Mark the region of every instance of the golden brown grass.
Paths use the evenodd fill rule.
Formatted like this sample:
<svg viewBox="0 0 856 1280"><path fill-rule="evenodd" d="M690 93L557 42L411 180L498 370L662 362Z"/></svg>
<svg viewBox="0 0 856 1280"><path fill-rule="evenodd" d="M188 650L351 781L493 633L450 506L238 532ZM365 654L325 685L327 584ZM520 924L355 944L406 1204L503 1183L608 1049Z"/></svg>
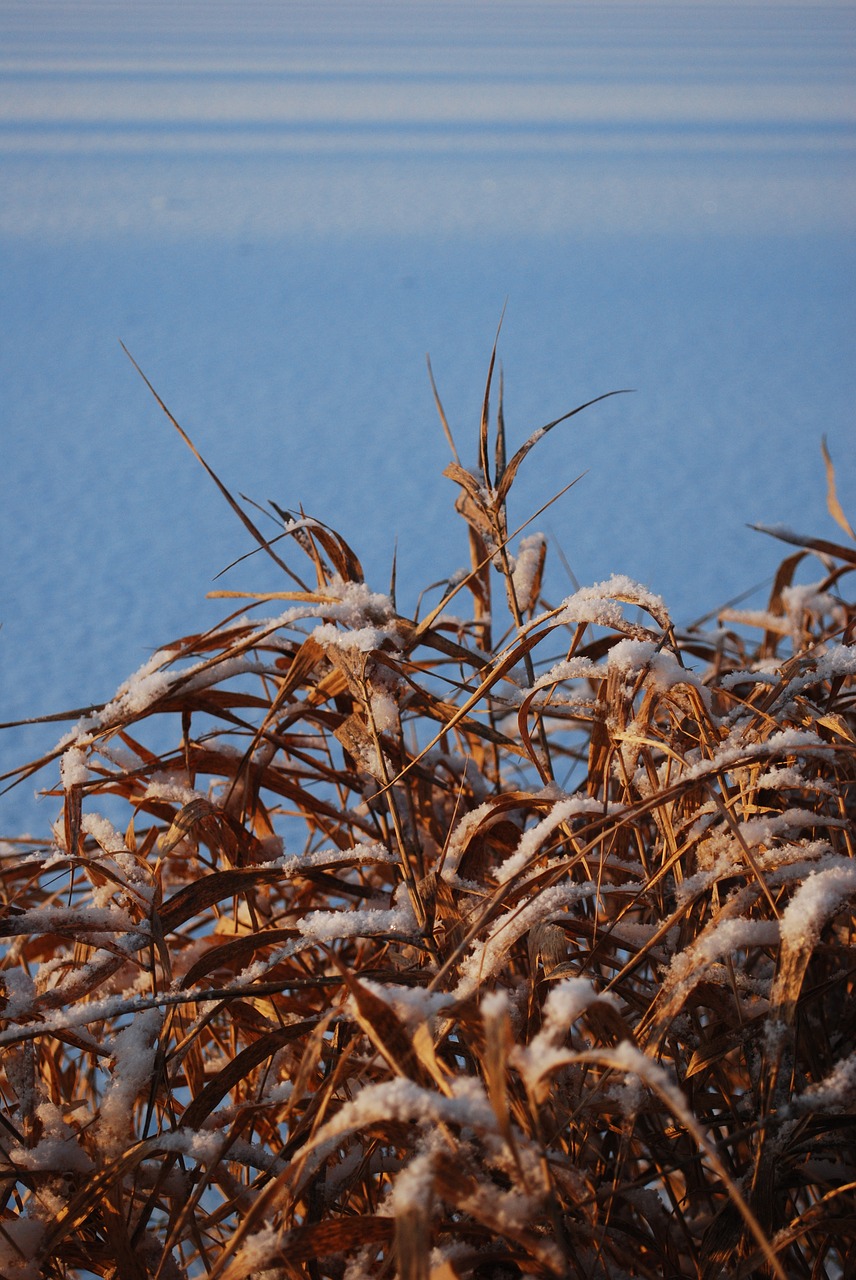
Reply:
<svg viewBox="0 0 856 1280"><path fill-rule="evenodd" d="M854 999L855 608L844 592L856 564L854 546L802 539L777 574L767 610L678 634L660 600L621 577L550 606L542 598L544 539L508 537L506 494L533 440L506 462L502 417L488 430L489 377L474 474L452 461L473 567L413 619L365 584L357 556L330 527L283 513L278 540L265 541L252 510L226 495L271 562L271 593L243 601L218 629L168 644L110 702L79 721L51 755L18 771L24 777L58 759L61 816L46 841L3 844L0 1272L4 1277L273 1278L399 1276L406 1280L506 1277L837 1277L856 1274L856 1003ZM821 568L814 586L795 586L797 566L812 556ZM172 750L146 747L152 725L171 727ZM305 557L299 572L286 563L286 547Z"/></svg>

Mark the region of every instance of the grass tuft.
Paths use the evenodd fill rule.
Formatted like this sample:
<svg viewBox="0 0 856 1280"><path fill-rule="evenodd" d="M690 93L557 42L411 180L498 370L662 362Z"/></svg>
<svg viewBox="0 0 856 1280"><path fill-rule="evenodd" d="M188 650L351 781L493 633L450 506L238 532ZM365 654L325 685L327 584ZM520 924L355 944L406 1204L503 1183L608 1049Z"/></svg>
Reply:
<svg viewBox="0 0 856 1280"><path fill-rule="evenodd" d="M168 643L103 706L88 709L50 754L15 771L20 779L51 765L59 818L45 840L2 843L0 1102L3 1195L0 1270L4 1277L192 1278L485 1280L489 1277L841 1277L856 1273L856 1073L854 785L856 778L856 607L845 591L856 564L854 547L775 530L791 547L764 611L722 610L715 624L677 631L661 599L621 575L552 604L543 598L545 538L509 532L505 504L517 471L548 424L507 460L501 399L492 436L489 375L473 473L462 467L440 402L472 564L442 585L439 602L411 619L366 584L356 553L326 524L274 507L279 536L266 540L243 505L203 463L277 574L265 596L219 591L236 609L216 629ZM830 459L824 445L831 511L847 535ZM818 580L797 582L813 561Z"/></svg>

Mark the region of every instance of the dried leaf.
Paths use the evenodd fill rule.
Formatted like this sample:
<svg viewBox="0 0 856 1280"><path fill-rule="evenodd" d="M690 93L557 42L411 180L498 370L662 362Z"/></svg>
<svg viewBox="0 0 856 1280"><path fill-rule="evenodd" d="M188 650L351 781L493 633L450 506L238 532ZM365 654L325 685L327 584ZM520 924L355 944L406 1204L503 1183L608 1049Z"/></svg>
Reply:
<svg viewBox="0 0 856 1280"><path fill-rule="evenodd" d="M837 496L835 477L835 470L828 449L825 435L820 442L825 466L827 483L827 506L831 516L851 539L856 540L856 534L844 513Z"/></svg>

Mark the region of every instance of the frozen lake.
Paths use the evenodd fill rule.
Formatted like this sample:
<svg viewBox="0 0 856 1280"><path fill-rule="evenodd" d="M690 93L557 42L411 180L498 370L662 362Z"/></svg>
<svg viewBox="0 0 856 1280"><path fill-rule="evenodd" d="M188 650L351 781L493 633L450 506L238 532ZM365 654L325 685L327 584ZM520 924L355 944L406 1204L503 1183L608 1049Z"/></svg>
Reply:
<svg viewBox="0 0 856 1280"><path fill-rule="evenodd" d="M249 547L247 536L159 410L118 345L122 339L202 453L232 490L314 514L350 537L375 588L385 590L397 536L400 606L466 561L466 540L449 517L455 489L439 475L448 458L424 364L428 352L463 459L472 463L484 378L497 321L508 299L500 345L511 443L578 403L620 386L636 390L588 410L544 441L524 465L511 513L521 521L581 471L587 476L536 524L555 538L581 583L624 571L663 595L682 624L771 575L783 549L745 526L773 522L840 538L826 512L820 437L827 434L844 509L856 518L854 431L854 150L856 22L852 5L533 3L105 3L0 5L0 413L1 722L101 701L161 643L215 621L225 608L203 600L216 572ZM31 782L0 798L0 833L46 829L54 804L36 805ZM0 735L0 772L55 742L63 727L11 730ZM222 586L279 589L262 567L233 571ZM572 590L555 555L551 594Z"/></svg>

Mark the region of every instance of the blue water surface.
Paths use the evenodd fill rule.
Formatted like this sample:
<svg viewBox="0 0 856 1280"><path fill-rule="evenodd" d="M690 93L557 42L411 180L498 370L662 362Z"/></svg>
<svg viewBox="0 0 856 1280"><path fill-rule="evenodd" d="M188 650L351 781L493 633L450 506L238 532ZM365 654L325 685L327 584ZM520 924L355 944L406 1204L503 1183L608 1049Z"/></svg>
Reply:
<svg viewBox="0 0 856 1280"><path fill-rule="evenodd" d="M215 621L230 606L203 598L214 585L265 591L286 586L258 556L214 583L215 574L250 547L248 536L165 417L118 344L122 341L230 490L306 511L337 527L354 545L375 588L386 590L397 541L399 608L413 609L419 590L467 561L425 362L430 359L463 462L473 464L484 380L498 321L511 445L576 404L613 389L634 388L559 426L527 459L513 493L511 520L521 522L577 475L581 481L539 519L582 584L623 571L663 595L680 625L769 577L786 549L745 526L760 521L843 538L827 513L820 436L827 434L844 509L856 512L854 433L853 41L847 6L520 5L449 5L112 6L56 4L50 31L32 6L8 4L0 79L0 192L2 469L0 473L2 722L102 701L161 644ZM33 780L0 798L0 833L46 829L57 802L35 802ZM0 772L50 746L64 729L54 724L0 734ZM558 553L547 582L553 600L574 589Z"/></svg>

